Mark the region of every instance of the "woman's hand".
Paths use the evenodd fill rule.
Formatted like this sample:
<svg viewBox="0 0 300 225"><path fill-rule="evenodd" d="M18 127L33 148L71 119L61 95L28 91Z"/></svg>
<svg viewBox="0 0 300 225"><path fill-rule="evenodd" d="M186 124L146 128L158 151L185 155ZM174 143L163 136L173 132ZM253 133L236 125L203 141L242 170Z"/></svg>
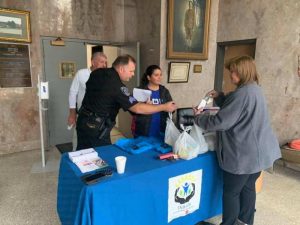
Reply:
<svg viewBox="0 0 300 225"><path fill-rule="evenodd" d="M193 107L194 115L195 116L202 114L204 112L203 109L204 108L200 108L198 109L197 107Z"/></svg>
<svg viewBox="0 0 300 225"><path fill-rule="evenodd" d="M219 96L219 92L216 91L216 90L212 90L210 91L205 95L212 98L217 98Z"/></svg>

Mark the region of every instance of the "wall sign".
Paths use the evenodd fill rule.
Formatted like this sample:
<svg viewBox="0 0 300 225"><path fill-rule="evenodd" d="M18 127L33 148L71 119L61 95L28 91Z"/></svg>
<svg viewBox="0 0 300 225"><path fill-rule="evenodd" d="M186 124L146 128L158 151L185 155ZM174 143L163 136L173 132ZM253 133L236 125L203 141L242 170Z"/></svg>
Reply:
<svg viewBox="0 0 300 225"><path fill-rule="evenodd" d="M31 76L30 63L29 50L29 46L25 44L16 44L0 43L0 88L15 87L32 87Z"/></svg>

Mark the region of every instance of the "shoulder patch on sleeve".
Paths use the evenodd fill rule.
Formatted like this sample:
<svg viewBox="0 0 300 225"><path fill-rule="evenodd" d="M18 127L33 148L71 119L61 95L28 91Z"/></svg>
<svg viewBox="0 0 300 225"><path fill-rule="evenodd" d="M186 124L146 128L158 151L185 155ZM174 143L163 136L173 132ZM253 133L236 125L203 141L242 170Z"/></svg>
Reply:
<svg viewBox="0 0 300 225"><path fill-rule="evenodd" d="M120 88L120 89L123 94L127 96L130 96L130 93L127 87L123 86Z"/></svg>
<svg viewBox="0 0 300 225"><path fill-rule="evenodd" d="M137 101L134 97L130 96L129 99L129 101L131 104Z"/></svg>

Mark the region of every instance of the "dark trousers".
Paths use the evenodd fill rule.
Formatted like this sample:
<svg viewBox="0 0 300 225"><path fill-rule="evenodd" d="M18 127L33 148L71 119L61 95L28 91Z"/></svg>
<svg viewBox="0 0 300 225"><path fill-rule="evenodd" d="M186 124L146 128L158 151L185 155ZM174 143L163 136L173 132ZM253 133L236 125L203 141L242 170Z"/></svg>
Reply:
<svg viewBox="0 0 300 225"><path fill-rule="evenodd" d="M222 221L221 225L234 225L237 219L247 224L253 224L254 220L255 204L256 200L256 196L255 183L261 172L253 174L245 174L241 175L233 174L223 171L223 179L224 183L223 190L223 212Z"/></svg>
<svg viewBox="0 0 300 225"><path fill-rule="evenodd" d="M76 127L77 131L77 146L76 150L79 150L89 148L93 148L101 146L110 145L111 143L110 134L111 128L107 129L104 135L100 138L98 137L100 136L102 131L101 131L95 127L93 129L93 120L94 120L93 116L88 116L81 114L79 114L77 121Z"/></svg>

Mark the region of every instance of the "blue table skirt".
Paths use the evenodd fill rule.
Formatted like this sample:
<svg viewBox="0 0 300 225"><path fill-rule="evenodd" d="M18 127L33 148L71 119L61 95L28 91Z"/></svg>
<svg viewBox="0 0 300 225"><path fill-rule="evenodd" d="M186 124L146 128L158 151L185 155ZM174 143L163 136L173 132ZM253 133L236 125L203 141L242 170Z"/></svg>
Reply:
<svg viewBox="0 0 300 225"><path fill-rule="evenodd" d="M209 152L191 160L179 160L175 162L157 160L158 152L151 151L136 155L132 155L120 150L117 146L112 145L103 147L96 149L101 157L111 166L114 167L114 172L112 177L107 178L96 184L87 186L83 183L80 178L82 174L78 168L69 159L67 154L64 154L61 159L58 184L57 209L62 225L161 225L165 224L178 225L193 225L198 222L212 217L221 214L222 210L221 202L222 194L222 173L218 165L216 157L214 152ZM200 204L200 208L194 212L185 216L175 219L168 223L168 182L169 178L191 172L199 169L203 169L202 182ZM127 159L125 174L121 175L116 173L114 158L120 155L125 155Z"/></svg>

